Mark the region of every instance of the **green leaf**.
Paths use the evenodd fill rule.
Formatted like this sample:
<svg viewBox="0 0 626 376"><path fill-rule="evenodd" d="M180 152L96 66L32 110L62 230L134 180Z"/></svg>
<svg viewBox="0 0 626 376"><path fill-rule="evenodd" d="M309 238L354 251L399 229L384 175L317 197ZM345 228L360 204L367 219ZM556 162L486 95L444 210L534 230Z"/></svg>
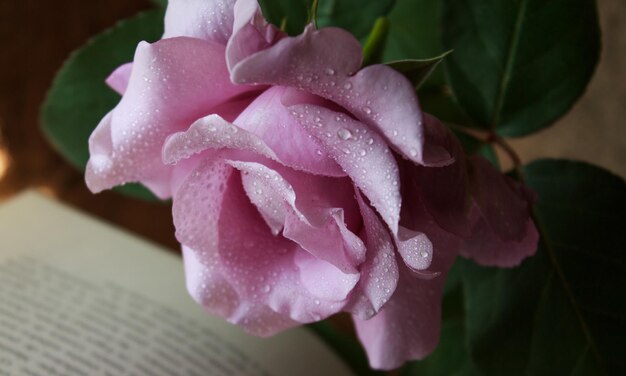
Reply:
<svg viewBox="0 0 626 376"><path fill-rule="evenodd" d="M297 35L301 33L306 25L308 20L308 11L311 7L313 1L307 0L259 0L259 1L263 14L267 20L275 25L275 26L280 27L284 24L284 30L290 35Z"/></svg>
<svg viewBox="0 0 626 376"><path fill-rule="evenodd" d="M149 1L160 7L165 9L166 8L168 4L168 0L151 0Z"/></svg>
<svg viewBox="0 0 626 376"><path fill-rule="evenodd" d="M584 163L558 160L541 160L524 168L527 184L540 196L535 208L542 239L538 253L514 269L483 268L466 261L463 275L469 345L475 363L490 375L581 375L626 374L626 361L622 353L626 347L626 216L626 182L604 170Z"/></svg>
<svg viewBox="0 0 626 376"><path fill-rule="evenodd" d="M340 331L336 328L328 321L317 322L306 326L311 330L340 356L352 369L357 375L368 376L372 376L383 375L384 373L372 370L369 366L368 360L363 348L354 335L349 335Z"/></svg>
<svg viewBox="0 0 626 376"><path fill-rule="evenodd" d="M334 26L348 30L358 39L363 39L367 37L378 18L385 16L390 12L396 0L378 0L374 1L352 0L320 0L319 5L317 22L319 27Z"/></svg>
<svg viewBox="0 0 626 376"><path fill-rule="evenodd" d="M163 10L154 10L139 15L129 20L120 22L115 26L92 39L84 46L70 56L56 76L42 109L41 119L43 131L49 140L56 148L71 164L80 169L84 169L89 157L88 146L88 138L101 119L119 102L120 96L105 85L105 78L117 67L132 60L138 42L142 40L154 41L159 39L163 31ZM153 196L135 185L129 185L121 191L131 191L144 198L152 198Z"/></svg>
<svg viewBox="0 0 626 376"><path fill-rule="evenodd" d="M425 59L411 59L392 61L385 64L404 75L408 79L412 82L415 87L419 88L434 71L440 63L451 51L448 51L443 54L433 58Z"/></svg>
<svg viewBox="0 0 626 376"><path fill-rule="evenodd" d="M379 64L382 60L382 55L386 41L389 25L389 23L386 17L381 17L376 20L372 29L363 46L363 66L367 66L373 64Z"/></svg>
<svg viewBox="0 0 626 376"><path fill-rule="evenodd" d="M391 9L395 0L379 0L373 1L351 0L320 0L317 9L317 27L337 26L349 31L359 39L366 38L378 17L385 16ZM264 15L270 22L277 26L281 25L284 19L286 20L286 32L291 35L296 35L301 33L307 23L309 10L312 5L312 0L259 0Z"/></svg>
<svg viewBox="0 0 626 376"><path fill-rule="evenodd" d="M388 15L390 26L388 41L383 57L385 61L390 61L410 59L424 59L442 54L444 50L441 44L440 17L440 0L396 0L396 4ZM441 75L441 81L443 81L443 75Z"/></svg>
<svg viewBox="0 0 626 376"><path fill-rule="evenodd" d="M441 0L397 0L395 5L388 17L390 26L387 41L383 55L383 61L394 61L412 59L425 59L443 54L445 51L441 43L441 27L440 22ZM470 122L468 118L454 101L452 94L442 69L438 69L424 82L418 94L423 110L435 116L444 121L464 125Z"/></svg>
<svg viewBox="0 0 626 376"><path fill-rule="evenodd" d="M456 51L446 61L445 65L454 94L462 107L481 128L492 129L505 136L521 136L543 129L567 112L584 91L597 63L600 49L599 28L595 0L519 0L497 1L471 0L444 0L442 21L444 47Z"/></svg>

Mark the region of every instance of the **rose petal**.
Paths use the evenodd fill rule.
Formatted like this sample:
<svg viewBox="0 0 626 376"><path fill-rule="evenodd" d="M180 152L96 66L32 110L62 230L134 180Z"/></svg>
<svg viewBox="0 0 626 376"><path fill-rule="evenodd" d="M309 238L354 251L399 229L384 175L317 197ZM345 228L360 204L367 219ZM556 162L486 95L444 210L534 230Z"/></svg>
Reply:
<svg viewBox="0 0 626 376"><path fill-rule="evenodd" d="M232 33L233 22L234 18L233 8L236 0L169 0L167 10L165 16L165 30L163 38L169 38L183 36L203 39L216 42L220 44L225 45Z"/></svg>
<svg viewBox="0 0 626 376"><path fill-rule="evenodd" d="M257 210L247 199L237 171L217 158L206 158L182 185L173 200L173 215L179 241L185 245L184 252L187 275L187 284L192 296L210 312L225 317L231 322L256 335L268 336L295 325L320 320L341 310L347 303L313 294L302 282L319 271L319 265L296 264L294 259L306 257L306 252L292 242L280 236L273 236L267 229ZM339 290L347 291L354 282L337 270L325 269L330 282Z"/></svg>
<svg viewBox="0 0 626 376"><path fill-rule="evenodd" d="M539 235L532 219L528 218L524 227L524 234L521 240L518 241L499 237L481 216L478 206L474 205L471 211L471 218L475 223L472 229L472 234L470 238L465 241L461 250L461 254L465 257L474 259L478 264L486 266L511 267L517 266L527 257L534 255L538 246Z"/></svg>
<svg viewBox="0 0 626 376"><path fill-rule="evenodd" d="M382 137L372 131L364 124L351 118L344 114L332 111L322 107L311 105L295 105L289 107L298 121L325 149L336 161L361 190L380 214L393 233L397 235L401 200L398 168L395 160Z"/></svg>
<svg viewBox="0 0 626 376"><path fill-rule="evenodd" d="M517 241L522 240L526 232L528 218L530 217L529 204L525 193L517 183L494 168L488 160L479 156L472 156L469 160L471 165L473 194L476 205L487 224L497 236L504 240L512 240Z"/></svg>
<svg viewBox="0 0 626 376"><path fill-rule="evenodd" d="M317 258L330 264L347 274L357 274L357 267L365 260L365 247L361 240L348 229L344 219L344 209L340 207L327 207L315 205L297 205L296 191L292 185L281 176L278 172L258 163L234 161L228 161L229 164L242 171L242 182L247 195L268 224L273 233L277 235L284 226L283 236L294 241ZM312 182L307 188L302 188L298 194L302 194L303 200L315 200L316 196L311 189L317 184ZM311 175L297 174L300 179L310 180L323 179ZM337 180L334 185L336 190L340 191L341 180L333 179Z"/></svg>
<svg viewBox="0 0 626 376"><path fill-rule="evenodd" d="M121 95L125 93L127 89L132 71L133 63L127 63L120 66L113 71L106 80L107 85Z"/></svg>
<svg viewBox="0 0 626 376"><path fill-rule="evenodd" d="M352 296L352 300L348 310L358 317L365 320L375 315L391 297L397 286L399 276L398 267L395 258L395 248L388 230L375 213L363 199L358 189L356 195L364 225L361 235L365 242L367 249L366 260L361 267L360 271L361 277L359 283Z"/></svg>
<svg viewBox="0 0 626 376"><path fill-rule="evenodd" d="M266 21L256 0L238 0L234 8L234 22L232 35L228 41L226 55L227 64L230 70L240 61L251 54L267 48L286 35L271 24Z"/></svg>
<svg viewBox="0 0 626 376"><path fill-rule="evenodd" d="M367 321L354 317L357 334L366 349L371 367L377 369L390 370L398 367L407 361L422 359L431 353L438 343L440 331L442 293L447 274L457 256L460 243L460 238L441 229L422 206L418 202L414 209L415 216L406 221L404 215L402 224L416 230L423 232L432 242L434 247L432 268L442 272L438 277L428 280L416 278L414 274L406 268L400 268L400 275L397 288L389 301L384 305L379 313Z"/></svg>
<svg viewBox="0 0 626 376"><path fill-rule="evenodd" d="M447 164L451 162L449 155L441 148L433 147L428 156L430 160L426 162L423 151L423 136L422 116L414 89L406 78L391 68L383 65L370 66L358 71L362 61L361 44L349 33L339 28L324 28L317 31L310 24L301 36L283 38L270 47L253 54L233 65L229 64L233 82L278 85L296 87L334 101L348 110L361 121L384 135L401 154L417 163Z"/></svg>
<svg viewBox="0 0 626 376"><path fill-rule="evenodd" d="M400 226L397 237L398 251L406 265L411 269L418 271L427 269L431 264L433 252L433 248L432 244L426 235L420 232L414 231L404 227Z"/></svg>
<svg viewBox="0 0 626 376"><path fill-rule="evenodd" d="M212 114L196 121L185 131L172 134L166 141L163 148L163 163L168 164L175 164L181 160L187 159L193 155L200 153L208 149L233 149L237 151L250 151L268 158L276 160L277 158L273 151L260 139L255 135L228 122L216 114Z"/></svg>
<svg viewBox="0 0 626 376"><path fill-rule="evenodd" d="M312 293L317 297L331 301L344 302L359 280L359 273L349 274L343 273L333 265L318 258L307 252L298 252L295 256L295 262L300 270L301 280L302 284Z"/></svg>
<svg viewBox="0 0 626 376"><path fill-rule="evenodd" d="M424 114L427 145L438 145L447 150L454 158L455 162L447 166L441 167L432 167L418 166L406 160L398 160L402 184L402 197L421 197L421 201L428 211L442 228L448 231L461 236L469 236L470 224L467 217L469 192L467 188L468 184L467 169L463 150L456 138L439 120L428 114Z"/></svg>
<svg viewBox="0 0 626 376"><path fill-rule="evenodd" d="M90 139L90 158L86 171L86 182L92 191L97 192L131 181L151 182L169 173L170 167L162 165L160 156L163 143L169 134L185 129L197 119L211 112L213 107L249 89L243 86L236 86L229 82L224 60L224 47L212 42L188 38L176 38L159 41L153 44L140 43L136 52L129 84L125 95L109 116L104 118ZM170 192L156 192L161 197L168 197Z"/></svg>
<svg viewBox="0 0 626 376"><path fill-rule="evenodd" d="M282 98L287 89L282 87L272 87L255 99L240 115L234 122L239 126L257 135L274 151L282 163L295 169L319 175L332 176L345 176L345 172L341 168L328 154L324 149L318 145L298 123L282 103ZM308 94L307 99L313 101L317 100Z"/></svg>

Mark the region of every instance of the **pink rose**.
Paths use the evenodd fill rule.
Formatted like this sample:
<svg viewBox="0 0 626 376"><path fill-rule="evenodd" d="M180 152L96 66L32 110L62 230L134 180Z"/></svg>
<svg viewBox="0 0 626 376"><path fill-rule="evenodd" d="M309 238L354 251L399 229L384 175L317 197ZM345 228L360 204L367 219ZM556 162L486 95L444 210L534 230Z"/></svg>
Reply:
<svg viewBox="0 0 626 376"><path fill-rule="evenodd" d="M434 349L439 337L440 303L445 276L460 250L485 264L512 265L534 251L537 235L529 218L526 194L483 161L471 159L469 172L459 143L438 120L421 112L413 86L400 74L383 64L361 68L361 46L351 34L338 28L315 29L311 24L300 37L289 37L265 21L255 0L171 0L166 14L164 39L152 44L139 43L133 63L118 68L106 82L123 95L119 104L105 117L91 136L86 182L94 193L128 182L141 182L162 198L172 197L177 239L182 243L189 293L209 312L223 317L256 335L268 336L294 326L321 320L342 311L351 313L373 368L392 369L411 359L422 359ZM468 191L474 198L468 215ZM486 249L481 239L490 240Z"/></svg>

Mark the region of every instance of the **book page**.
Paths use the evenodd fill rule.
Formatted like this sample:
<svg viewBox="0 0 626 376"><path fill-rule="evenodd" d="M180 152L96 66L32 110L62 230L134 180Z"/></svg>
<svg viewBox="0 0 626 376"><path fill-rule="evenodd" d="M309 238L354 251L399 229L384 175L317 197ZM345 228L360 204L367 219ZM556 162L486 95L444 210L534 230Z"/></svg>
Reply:
<svg viewBox="0 0 626 376"><path fill-rule="evenodd" d="M348 368L317 338L305 329L297 328L268 339L252 337L221 319L209 316L190 298L185 289L182 260L175 255L30 191L0 206L0 376L105 375L167 376L244 375L350 375Z"/></svg>

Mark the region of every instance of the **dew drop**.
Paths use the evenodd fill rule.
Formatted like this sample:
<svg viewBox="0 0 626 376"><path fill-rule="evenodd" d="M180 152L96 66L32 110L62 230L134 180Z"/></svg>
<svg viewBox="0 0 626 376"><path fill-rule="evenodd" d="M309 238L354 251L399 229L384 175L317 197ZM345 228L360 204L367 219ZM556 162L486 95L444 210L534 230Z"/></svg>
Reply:
<svg viewBox="0 0 626 376"><path fill-rule="evenodd" d="M364 156L367 154L366 150L362 149L359 151L359 155L363 157Z"/></svg>
<svg viewBox="0 0 626 376"><path fill-rule="evenodd" d="M269 293L271 289L272 288L268 285L265 285L262 289L263 292L265 293Z"/></svg>
<svg viewBox="0 0 626 376"><path fill-rule="evenodd" d="M363 111L367 114L368 114L368 115L372 113L372 109L371 108L366 106L367 107L363 107Z"/></svg>
<svg viewBox="0 0 626 376"><path fill-rule="evenodd" d="M352 88L352 84L350 82L346 82L348 83L345 83L343 87L345 88L343 89L350 90Z"/></svg>
<svg viewBox="0 0 626 376"><path fill-rule="evenodd" d="M337 133L338 137L343 140L347 140L351 138L352 137L352 133L348 129L342 128Z"/></svg>
<svg viewBox="0 0 626 376"><path fill-rule="evenodd" d="M411 157L415 157L417 154L417 150L415 149L410 149L409 153Z"/></svg>
<svg viewBox="0 0 626 376"><path fill-rule="evenodd" d="M420 254L421 257L425 258L429 256L429 253L426 251L421 251Z"/></svg>
<svg viewBox="0 0 626 376"><path fill-rule="evenodd" d="M331 68L327 68L325 71L325 74L331 76L333 76L335 74L335 70Z"/></svg>

